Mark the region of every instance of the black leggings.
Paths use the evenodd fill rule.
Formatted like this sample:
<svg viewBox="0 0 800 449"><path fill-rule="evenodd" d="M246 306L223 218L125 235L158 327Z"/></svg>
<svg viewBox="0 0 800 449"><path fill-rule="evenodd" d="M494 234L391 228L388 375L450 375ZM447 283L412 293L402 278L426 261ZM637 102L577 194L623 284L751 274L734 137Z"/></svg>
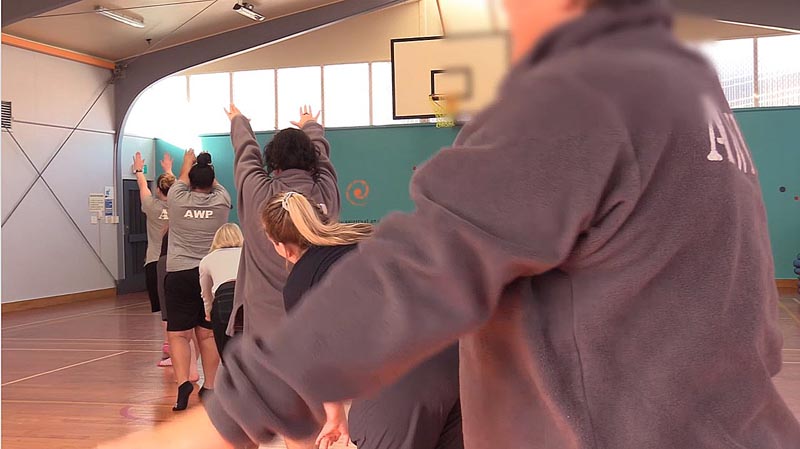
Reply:
<svg viewBox="0 0 800 449"><path fill-rule="evenodd" d="M458 375L458 347L455 345L419 366L395 383L370 397L354 400L349 413L350 436L357 449L464 449Z"/></svg>
<svg viewBox="0 0 800 449"><path fill-rule="evenodd" d="M215 341L221 360L226 345L230 338L226 333L233 307L235 285L235 281L230 281L219 286L216 291L211 312L211 323Z"/></svg>

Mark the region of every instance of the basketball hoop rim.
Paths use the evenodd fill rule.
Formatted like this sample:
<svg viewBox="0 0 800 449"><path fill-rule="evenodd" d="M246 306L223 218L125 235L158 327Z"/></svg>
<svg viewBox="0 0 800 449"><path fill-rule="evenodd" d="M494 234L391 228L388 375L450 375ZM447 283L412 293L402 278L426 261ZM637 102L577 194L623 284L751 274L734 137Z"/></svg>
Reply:
<svg viewBox="0 0 800 449"><path fill-rule="evenodd" d="M463 97L460 95L444 94L429 94L428 96L431 101L440 101L444 100L449 101L460 101Z"/></svg>

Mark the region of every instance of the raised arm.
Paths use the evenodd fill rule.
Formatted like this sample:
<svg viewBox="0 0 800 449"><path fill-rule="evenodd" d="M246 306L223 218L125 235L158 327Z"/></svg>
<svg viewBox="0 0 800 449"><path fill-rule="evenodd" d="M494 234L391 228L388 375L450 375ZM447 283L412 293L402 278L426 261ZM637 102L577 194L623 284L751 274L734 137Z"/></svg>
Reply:
<svg viewBox="0 0 800 449"><path fill-rule="evenodd" d="M189 176L189 172L195 163L197 159L193 149L189 148L184 154L183 162L178 180L182 182L187 185L191 184L190 183Z"/></svg>
<svg viewBox="0 0 800 449"><path fill-rule="evenodd" d="M231 103L230 110L225 111L231 121L231 140L234 150L234 178L239 200L237 205L240 221L246 221L250 219L248 215L250 210L257 214L255 210L269 193L268 190L272 181L265 169L260 147L252 130L249 121L238 109L235 105Z"/></svg>
<svg viewBox="0 0 800 449"><path fill-rule="evenodd" d="M325 137L325 131L323 126L318 123L319 111L315 116L310 106L304 106L300 111L300 120L291 123L303 130L313 143L318 153L318 167L319 182L325 185L323 189L326 195L326 202L335 202L335 204L326 204L327 207L331 209L331 212L338 213L339 207L338 177L335 169L330 157L331 146Z"/></svg>
<svg viewBox="0 0 800 449"><path fill-rule="evenodd" d="M166 174L174 175L173 170L173 160L172 156L168 153L164 153L164 155L160 164L161 164L162 171Z"/></svg>
<svg viewBox="0 0 800 449"><path fill-rule="evenodd" d="M148 182L144 174L143 170L145 162L140 152L137 152L134 157L133 162L133 168L137 180L137 184L139 188L141 202L143 203L152 198L152 193L149 187Z"/></svg>

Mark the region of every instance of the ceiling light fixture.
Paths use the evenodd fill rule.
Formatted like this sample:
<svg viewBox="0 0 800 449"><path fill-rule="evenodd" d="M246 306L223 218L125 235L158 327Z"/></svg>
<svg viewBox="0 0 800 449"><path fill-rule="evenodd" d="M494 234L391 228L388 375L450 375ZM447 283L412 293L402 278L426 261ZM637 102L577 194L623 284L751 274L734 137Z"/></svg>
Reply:
<svg viewBox="0 0 800 449"><path fill-rule="evenodd" d="M117 21L136 28L144 28L145 26L143 20L132 17L109 9L101 6L97 6L94 11L99 14Z"/></svg>
<svg viewBox="0 0 800 449"><path fill-rule="evenodd" d="M254 10L254 6L251 4L246 2L242 2L234 5L233 10L244 16L256 21L261 22L267 18Z"/></svg>

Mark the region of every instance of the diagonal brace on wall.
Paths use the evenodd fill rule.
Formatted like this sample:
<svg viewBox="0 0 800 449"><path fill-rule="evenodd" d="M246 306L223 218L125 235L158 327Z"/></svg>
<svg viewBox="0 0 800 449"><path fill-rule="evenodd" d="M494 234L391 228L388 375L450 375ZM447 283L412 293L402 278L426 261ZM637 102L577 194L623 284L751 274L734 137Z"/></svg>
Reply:
<svg viewBox="0 0 800 449"><path fill-rule="evenodd" d="M112 78L104 85L100 92L83 115L77 124L71 129L68 135L55 152L49 159L41 171L36 168L30 158L27 159L30 162L37 174L36 178L31 183L17 202L12 208L7 217L2 220L0 227L4 226L13 215L33 188L38 180L43 178L44 173L59 154L69 140L74 134L112 83L114 78ZM27 155L17 141L14 139L27 158Z"/></svg>
<svg viewBox="0 0 800 449"><path fill-rule="evenodd" d="M34 186L40 179L66 216L70 221L79 234L100 263L112 279L116 280L116 276L112 272L105 263L100 255L83 232L80 227L70 214L54 190L43 176L43 172L39 171L30 157L11 130L5 130L13 140L37 175L33 183ZM3 226L5 224L19 205L33 188L31 186L25 193L19 201L16 206L4 221Z"/></svg>

